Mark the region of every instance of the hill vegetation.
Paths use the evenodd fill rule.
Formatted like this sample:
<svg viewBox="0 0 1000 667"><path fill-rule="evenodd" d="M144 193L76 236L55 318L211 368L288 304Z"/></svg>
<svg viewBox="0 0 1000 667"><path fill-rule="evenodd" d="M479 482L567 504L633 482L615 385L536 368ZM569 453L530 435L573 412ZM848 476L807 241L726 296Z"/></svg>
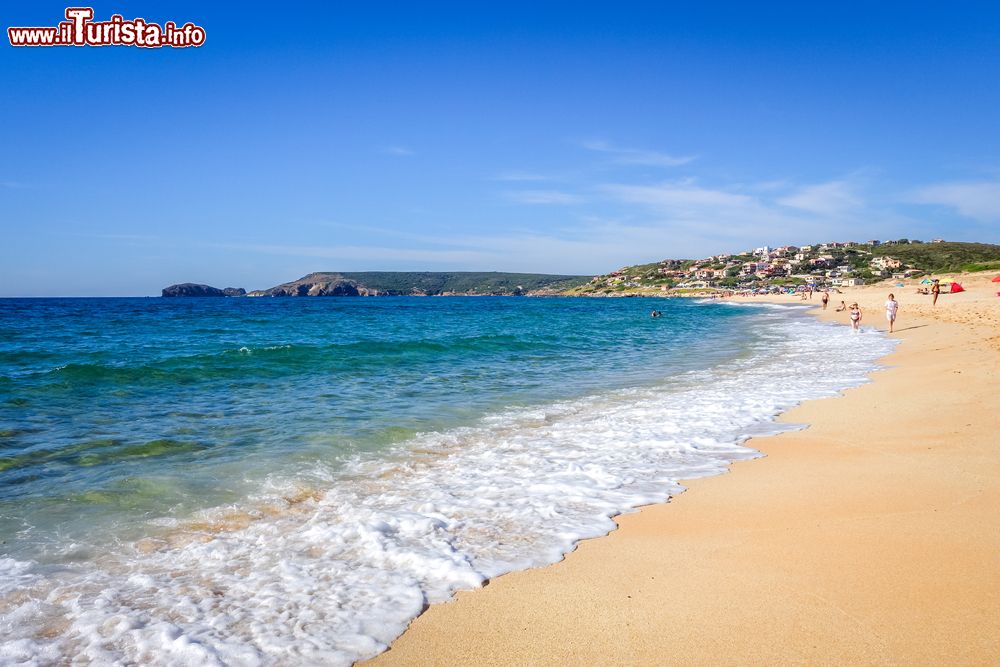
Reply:
<svg viewBox="0 0 1000 667"><path fill-rule="evenodd" d="M860 243L850 241L825 243L801 246L762 247L735 254L721 254L702 259L667 259L653 263L627 266L607 274L593 277L588 283L568 290L568 294L601 296L654 294L659 293L681 294L727 290L767 290L795 288L848 286L890 278L898 280L936 273L1000 269L1000 245L976 243L900 239L881 242L876 240Z"/></svg>
<svg viewBox="0 0 1000 667"><path fill-rule="evenodd" d="M450 293L487 294L515 293L519 291L525 293L546 290L561 291L589 281L590 276L552 275L546 274L490 272L343 272L342 277L380 292L400 294L411 294L415 290L431 295Z"/></svg>
<svg viewBox="0 0 1000 667"><path fill-rule="evenodd" d="M528 294L555 294L587 282L587 276L486 272L315 272L296 280L267 289L250 292L250 297L319 296L428 296L449 295L514 296Z"/></svg>
<svg viewBox="0 0 1000 667"><path fill-rule="evenodd" d="M980 243L950 242L937 242L939 243L901 244L885 248L886 254L927 272L951 272L988 270L1000 268L1000 245Z"/></svg>

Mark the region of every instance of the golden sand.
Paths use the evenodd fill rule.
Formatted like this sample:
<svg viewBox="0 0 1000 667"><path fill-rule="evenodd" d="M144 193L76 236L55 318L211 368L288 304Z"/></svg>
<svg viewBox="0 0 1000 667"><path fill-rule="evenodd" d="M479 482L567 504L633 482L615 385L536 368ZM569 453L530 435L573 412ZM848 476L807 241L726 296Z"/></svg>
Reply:
<svg viewBox="0 0 1000 667"><path fill-rule="evenodd" d="M886 328L882 304L890 290L901 304L894 336L902 341L871 382L839 397L807 402L781 417L784 421L809 424L809 429L752 441L767 457L734 465L730 474L695 480L675 499L619 518L620 529L603 538L585 541L560 564L499 577L485 588L459 594L454 601L429 608L375 663L382 665L745 664L1000 664L1000 301L990 275L958 278L969 291L942 295L935 307L912 286L855 288L834 296L822 317L847 322L846 314L833 312L840 299L859 302L865 313L864 325Z"/></svg>

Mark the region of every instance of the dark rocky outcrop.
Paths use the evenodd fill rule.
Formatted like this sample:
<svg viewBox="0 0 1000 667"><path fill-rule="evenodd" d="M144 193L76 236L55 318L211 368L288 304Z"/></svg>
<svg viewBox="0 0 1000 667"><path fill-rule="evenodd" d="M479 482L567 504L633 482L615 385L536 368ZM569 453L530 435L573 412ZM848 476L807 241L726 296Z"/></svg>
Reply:
<svg viewBox="0 0 1000 667"><path fill-rule="evenodd" d="M190 283L172 285L163 289L162 294L163 297L213 297L244 296L246 293L243 288L230 288L221 289L207 285Z"/></svg>
<svg viewBox="0 0 1000 667"><path fill-rule="evenodd" d="M369 296L378 294L366 288L360 287L355 281L344 278L341 274L319 273L312 273L300 279L264 290L251 291L250 296L294 297L301 296Z"/></svg>

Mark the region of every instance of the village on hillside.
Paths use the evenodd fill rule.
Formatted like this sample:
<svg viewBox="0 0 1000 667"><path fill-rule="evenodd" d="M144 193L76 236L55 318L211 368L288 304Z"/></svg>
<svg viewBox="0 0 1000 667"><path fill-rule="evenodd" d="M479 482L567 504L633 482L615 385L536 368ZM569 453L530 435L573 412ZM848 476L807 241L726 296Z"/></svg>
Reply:
<svg viewBox="0 0 1000 667"><path fill-rule="evenodd" d="M861 243L851 241L799 246L760 247L737 254L720 254L698 260L667 259L656 263L625 267L605 275L596 276L586 285L577 289L577 293L667 292L680 294L708 290L757 290L818 289L843 286L850 287L889 278L901 280L924 275L926 269L893 256L894 247L925 243L918 240L901 239L887 241L871 240ZM940 238L929 243L944 243Z"/></svg>

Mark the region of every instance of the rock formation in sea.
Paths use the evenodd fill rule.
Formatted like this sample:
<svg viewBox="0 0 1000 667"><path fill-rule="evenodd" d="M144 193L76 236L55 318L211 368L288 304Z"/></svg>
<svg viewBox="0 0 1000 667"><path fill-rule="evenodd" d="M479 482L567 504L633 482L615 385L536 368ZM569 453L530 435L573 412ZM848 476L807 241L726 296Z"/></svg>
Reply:
<svg viewBox="0 0 1000 667"><path fill-rule="evenodd" d="M232 297L243 296L247 293L244 288L237 288L229 287L222 289L203 284L187 283L170 285L162 290L162 297Z"/></svg>

